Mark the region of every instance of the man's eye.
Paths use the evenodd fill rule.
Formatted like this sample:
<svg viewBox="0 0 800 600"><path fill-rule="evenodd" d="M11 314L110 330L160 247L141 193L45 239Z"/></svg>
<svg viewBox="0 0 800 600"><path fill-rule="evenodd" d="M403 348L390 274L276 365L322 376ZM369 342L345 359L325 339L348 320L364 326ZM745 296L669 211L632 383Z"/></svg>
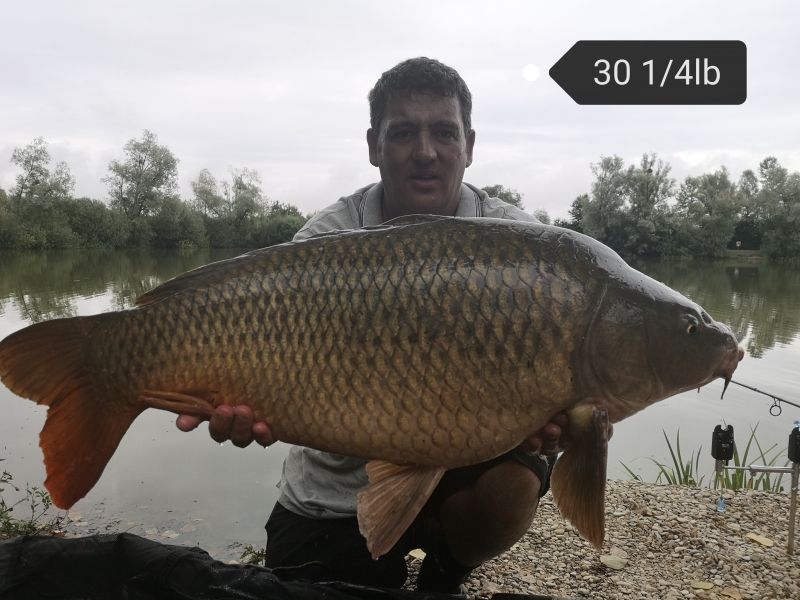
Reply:
<svg viewBox="0 0 800 600"><path fill-rule="evenodd" d="M393 136L396 139L405 139L411 136L411 132L407 130L399 130L394 133Z"/></svg>
<svg viewBox="0 0 800 600"><path fill-rule="evenodd" d="M440 137L442 137L446 139L456 139L456 133L450 130L441 130L439 133Z"/></svg>

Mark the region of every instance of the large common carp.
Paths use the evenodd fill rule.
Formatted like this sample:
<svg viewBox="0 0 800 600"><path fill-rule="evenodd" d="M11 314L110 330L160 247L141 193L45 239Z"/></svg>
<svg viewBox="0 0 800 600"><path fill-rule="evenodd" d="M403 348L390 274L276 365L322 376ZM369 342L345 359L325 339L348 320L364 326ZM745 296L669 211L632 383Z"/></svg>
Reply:
<svg viewBox="0 0 800 600"><path fill-rule="evenodd" d="M43 322L23 329L0 342L0 378L14 393L50 407L40 438L48 476L45 484L57 506L67 509L91 490L132 421L148 406L207 418L218 404L247 404L280 441L368 459L371 484L360 496L359 521L374 557L386 552L412 521L446 469L485 461L514 448L561 410L568 410L573 443L558 462L551 480L554 499L562 512L596 548L603 540L607 422L620 420L661 399L732 374L741 356L734 335L695 303L626 265L614 252L591 238L560 228L510 220L405 217L385 226L330 234L260 250L188 272L141 296L132 310Z"/></svg>

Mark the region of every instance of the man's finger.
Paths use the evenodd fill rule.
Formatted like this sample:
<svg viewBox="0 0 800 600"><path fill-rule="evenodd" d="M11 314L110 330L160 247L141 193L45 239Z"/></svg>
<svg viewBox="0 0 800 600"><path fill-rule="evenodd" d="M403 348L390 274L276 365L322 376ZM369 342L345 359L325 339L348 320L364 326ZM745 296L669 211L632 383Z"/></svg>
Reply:
<svg viewBox="0 0 800 600"><path fill-rule="evenodd" d="M193 430L198 427L201 421L196 417L188 415L179 415L176 421L176 425L178 429L184 432L188 432Z"/></svg>
<svg viewBox="0 0 800 600"><path fill-rule="evenodd" d="M230 439L234 416L234 411L232 407L225 405L217 407L209 422L209 432L213 440L222 443Z"/></svg>
<svg viewBox="0 0 800 600"><path fill-rule="evenodd" d="M253 429L254 418L252 410L246 406L237 406L234 410L233 422L230 435L230 439L235 446L242 448L249 446L252 442L254 438L252 429Z"/></svg>
<svg viewBox="0 0 800 600"><path fill-rule="evenodd" d="M563 430L568 429L569 422L569 418L564 410L553 416L549 423L554 423L558 426Z"/></svg>
<svg viewBox="0 0 800 600"><path fill-rule="evenodd" d="M258 422L253 425L252 430L254 438L257 443L265 448L275 443L275 439L266 423Z"/></svg>
<svg viewBox="0 0 800 600"><path fill-rule="evenodd" d="M543 444L543 440L541 436L537 433L524 440L522 447L525 452L531 454L538 454Z"/></svg>

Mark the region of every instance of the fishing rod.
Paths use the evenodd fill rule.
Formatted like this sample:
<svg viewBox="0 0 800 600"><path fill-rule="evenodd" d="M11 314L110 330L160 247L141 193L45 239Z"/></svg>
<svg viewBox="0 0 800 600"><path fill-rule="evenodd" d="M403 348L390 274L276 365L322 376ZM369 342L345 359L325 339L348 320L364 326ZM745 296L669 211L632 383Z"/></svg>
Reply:
<svg viewBox="0 0 800 600"><path fill-rule="evenodd" d="M782 398L773 394L769 393L731 379L730 382L758 393L768 396L773 399L773 404L770 408L769 411L771 415L776 417L781 415L782 411L781 403L785 403L795 407L800 408L800 405Z"/></svg>

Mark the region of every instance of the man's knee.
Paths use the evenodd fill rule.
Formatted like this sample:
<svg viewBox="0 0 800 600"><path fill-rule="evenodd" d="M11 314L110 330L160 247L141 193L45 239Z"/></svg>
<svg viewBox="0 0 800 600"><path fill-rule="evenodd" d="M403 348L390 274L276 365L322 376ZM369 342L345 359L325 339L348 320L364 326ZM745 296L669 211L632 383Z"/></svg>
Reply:
<svg viewBox="0 0 800 600"><path fill-rule="evenodd" d="M456 560L467 566L475 566L502 553L519 540L530 527L538 504L539 494L542 484L539 477L528 467L514 460L508 460L495 466L481 475L475 482L446 499L442 504L439 515L449 549Z"/></svg>

